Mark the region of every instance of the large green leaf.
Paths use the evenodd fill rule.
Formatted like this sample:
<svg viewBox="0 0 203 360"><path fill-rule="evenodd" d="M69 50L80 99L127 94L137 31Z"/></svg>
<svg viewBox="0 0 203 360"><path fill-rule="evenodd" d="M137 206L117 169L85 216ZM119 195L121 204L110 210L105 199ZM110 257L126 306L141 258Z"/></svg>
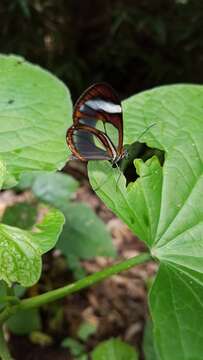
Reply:
<svg viewBox="0 0 203 360"><path fill-rule="evenodd" d="M78 187L78 182L72 177L62 173L51 173L53 174L47 173L49 174L40 174L35 180L32 186L32 190L35 196L39 198L39 199L55 206L55 207L59 207L67 203L73 196Z"/></svg>
<svg viewBox="0 0 203 360"><path fill-rule="evenodd" d="M43 70L38 66L31 65L22 58L14 56L10 56L0 55L0 92L1 96L0 111L0 155L5 161L8 172L6 180L7 186L12 183L12 176L18 177L19 174L25 171L43 170L52 171L62 167L67 159L66 130L71 120L72 107L68 91L61 81L56 78L47 71Z"/></svg>
<svg viewBox="0 0 203 360"><path fill-rule="evenodd" d="M3 215L2 219L1 219L4 224L13 226L18 227L22 229L28 230L29 229L35 224L37 216L37 206L24 202L26 203L19 203L12 205L14 206L7 207Z"/></svg>
<svg viewBox="0 0 203 360"><path fill-rule="evenodd" d="M41 200L50 204L56 207L59 207L63 205L74 196L74 194L77 189L79 185L77 181L73 177L63 173L59 172L55 173L45 172L35 172L31 173L24 173L21 177L16 189L24 190L30 188L31 188L35 196Z"/></svg>
<svg viewBox="0 0 203 360"><path fill-rule="evenodd" d="M153 157L145 163L141 160L136 160L135 162L137 173L141 176L135 183L131 183L127 188L124 176L120 174L117 169L112 169L110 164L103 162L96 166L96 170L95 171L93 162L89 164L89 169L93 169L93 177L90 172L90 177L93 188L99 188L98 193L103 200L118 216L122 218L140 239L145 240L150 245L152 242L155 235L160 207L161 196L160 193L160 188L162 184L162 170L157 158Z"/></svg>
<svg viewBox="0 0 203 360"><path fill-rule="evenodd" d="M26 287L30 286L37 282L41 273L41 255L51 249L55 244L62 229L64 222L64 216L59 210L51 209L43 219L42 222L36 225L34 231L27 231L14 227L9 226L4 224L0 224L0 278L9 284L17 282Z"/></svg>
<svg viewBox="0 0 203 360"><path fill-rule="evenodd" d="M57 247L66 255L69 260L73 257L83 259L89 259L96 256L115 256L115 250L113 246L111 237L106 228L104 224L88 206L84 204L80 203L70 203L61 208L65 216L66 221L64 226L63 231L58 242L57 243Z"/></svg>
<svg viewBox="0 0 203 360"><path fill-rule="evenodd" d="M134 348L128 344L120 340L120 339L113 338L111 339L103 342L97 346L94 350L92 354L92 360L137 360L138 358L137 354Z"/></svg>
<svg viewBox="0 0 203 360"><path fill-rule="evenodd" d="M113 246L111 237L104 224L94 212L93 210L83 203L72 203L70 201L78 187L78 182L70 176L60 173L33 173L32 175L24 173L17 188L24 189L31 186L33 192L36 197L60 209L65 215L66 222L57 245L57 246L68 259L70 267L78 269L79 264L77 259L89 259L96 256L115 256L115 250Z"/></svg>
<svg viewBox="0 0 203 360"><path fill-rule="evenodd" d="M151 320L149 318L146 323L145 325L143 341L143 351L145 356L145 360L160 360L160 359L157 354L154 345L153 332L153 328Z"/></svg>
<svg viewBox="0 0 203 360"><path fill-rule="evenodd" d="M189 270L189 267L175 266L167 262L161 265L150 296L151 310L155 323L155 337L161 360L170 359L185 360L198 360L202 359L203 347L202 339L203 309L203 274Z"/></svg>
<svg viewBox="0 0 203 360"><path fill-rule="evenodd" d="M1 158L0 161L0 191L2 187L6 176L6 167L4 161L3 162Z"/></svg>
<svg viewBox="0 0 203 360"><path fill-rule="evenodd" d="M30 310L19 311L8 319L6 323L6 324L10 331L11 331L16 334L21 335L29 334L33 331L40 330L42 325L40 316L39 309L28 309Z"/></svg>
<svg viewBox="0 0 203 360"><path fill-rule="evenodd" d="M203 288L203 205L202 201L203 187L203 87L190 85L167 86L144 92L125 101L124 105L125 142L129 144L135 141L144 130L153 123L157 124L146 131L140 141L146 142L148 146L158 148L165 151L165 161L162 169L158 160L154 157L143 163L140 159L134 162L139 179L126 187L124 176L116 183L119 175L117 169L112 169L109 164L101 163L89 163L89 173L93 188L99 187L98 194L113 211L125 221L134 232L149 246L151 253L161 264L157 278L152 289L150 300L154 326L156 343L162 360L202 360L203 343L200 339L203 328L201 317L203 310L202 294Z"/></svg>

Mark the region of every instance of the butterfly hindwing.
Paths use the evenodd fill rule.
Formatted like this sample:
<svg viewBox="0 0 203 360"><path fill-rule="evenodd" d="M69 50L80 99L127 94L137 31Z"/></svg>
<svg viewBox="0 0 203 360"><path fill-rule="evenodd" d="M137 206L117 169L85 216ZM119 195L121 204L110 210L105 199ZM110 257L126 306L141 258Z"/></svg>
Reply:
<svg viewBox="0 0 203 360"><path fill-rule="evenodd" d="M68 144L71 150L73 155L83 161L94 160L111 160L113 155L111 149L108 144L108 140L105 135L95 129L89 128L86 126L81 125L81 126L75 128L74 126L70 128L67 133L67 138Z"/></svg>

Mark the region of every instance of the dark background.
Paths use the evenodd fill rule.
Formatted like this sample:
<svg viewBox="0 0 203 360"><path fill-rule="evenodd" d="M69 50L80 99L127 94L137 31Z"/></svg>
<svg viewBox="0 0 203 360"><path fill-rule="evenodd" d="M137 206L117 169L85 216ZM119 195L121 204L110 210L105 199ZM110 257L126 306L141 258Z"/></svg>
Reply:
<svg viewBox="0 0 203 360"><path fill-rule="evenodd" d="M74 100L87 86L96 81L105 81L111 83L123 98L135 93L158 85L183 82L194 83L203 83L203 1L197 0L96 0L15 0L1 1L0 8L0 52L18 54L23 56L28 60L38 64L48 69L61 78L69 86Z"/></svg>

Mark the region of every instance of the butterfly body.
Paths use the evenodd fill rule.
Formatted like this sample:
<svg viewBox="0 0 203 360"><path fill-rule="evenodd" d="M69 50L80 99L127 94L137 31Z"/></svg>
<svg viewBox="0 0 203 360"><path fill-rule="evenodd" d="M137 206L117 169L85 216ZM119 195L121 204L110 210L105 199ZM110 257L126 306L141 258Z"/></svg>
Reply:
<svg viewBox="0 0 203 360"><path fill-rule="evenodd" d="M112 164L112 166L117 166L118 162L126 156L126 152L123 147L123 124L121 104L116 93L108 84L99 83L93 85L84 92L78 100L75 105L73 113L73 125L67 130L67 142L72 154L72 158L76 158L83 161L96 160L109 160Z"/></svg>

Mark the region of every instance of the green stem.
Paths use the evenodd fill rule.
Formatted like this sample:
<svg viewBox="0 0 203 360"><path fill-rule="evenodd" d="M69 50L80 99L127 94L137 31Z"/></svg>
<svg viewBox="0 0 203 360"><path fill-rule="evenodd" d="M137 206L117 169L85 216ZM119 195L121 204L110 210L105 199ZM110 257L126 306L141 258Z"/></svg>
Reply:
<svg viewBox="0 0 203 360"><path fill-rule="evenodd" d="M143 263L152 259L151 255L148 253L142 253L141 255L134 257L114 265L103 270L95 273L86 277L85 278L68 285L55 290L53 290L43 294L35 296L32 298L21 300L20 304L11 306L0 313L0 323L2 323L8 319L12 314L19 310L25 310L38 307L48 303L62 298L97 283L111 276L121 272L127 270L136 265Z"/></svg>
<svg viewBox="0 0 203 360"><path fill-rule="evenodd" d="M6 341L4 337L3 331L3 327L1 325L0 330L0 358L3 360L12 360L12 358L9 351Z"/></svg>
<svg viewBox="0 0 203 360"><path fill-rule="evenodd" d="M20 303L20 299L16 296L0 296L0 304L7 303L16 304Z"/></svg>

